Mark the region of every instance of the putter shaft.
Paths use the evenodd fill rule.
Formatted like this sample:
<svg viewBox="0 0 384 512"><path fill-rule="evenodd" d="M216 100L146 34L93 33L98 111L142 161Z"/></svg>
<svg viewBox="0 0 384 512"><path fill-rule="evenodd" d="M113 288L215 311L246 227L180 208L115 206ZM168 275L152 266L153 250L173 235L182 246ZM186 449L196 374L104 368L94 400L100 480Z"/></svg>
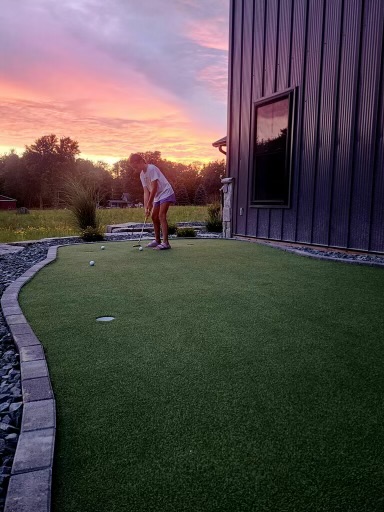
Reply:
<svg viewBox="0 0 384 512"><path fill-rule="evenodd" d="M138 244L136 244L132 247L140 247L141 245L141 241L143 234L143 232L147 222L148 216L146 216L144 220L144 222L139 239L139 240Z"/></svg>

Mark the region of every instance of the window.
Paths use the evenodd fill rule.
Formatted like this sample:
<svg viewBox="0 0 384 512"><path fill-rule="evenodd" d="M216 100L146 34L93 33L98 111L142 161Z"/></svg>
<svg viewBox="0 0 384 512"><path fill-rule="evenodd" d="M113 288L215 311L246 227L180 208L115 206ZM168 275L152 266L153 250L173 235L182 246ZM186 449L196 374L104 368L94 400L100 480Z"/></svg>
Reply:
<svg viewBox="0 0 384 512"><path fill-rule="evenodd" d="M278 207L288 207L290 196L291 151L293 97L293 91L277 96L271 99L255 104L255 130L253 182L251 200L251 205L255 206Z"/></svg>

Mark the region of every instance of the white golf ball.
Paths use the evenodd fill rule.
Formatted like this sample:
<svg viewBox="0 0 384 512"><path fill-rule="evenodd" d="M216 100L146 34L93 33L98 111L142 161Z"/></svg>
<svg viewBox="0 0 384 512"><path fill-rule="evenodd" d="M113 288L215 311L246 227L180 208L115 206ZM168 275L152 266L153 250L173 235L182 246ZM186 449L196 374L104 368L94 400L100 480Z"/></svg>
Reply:
<svg viewBox="0 0 384 512"><path fill-rule="evenodd" d="M94 266L95 264L95 263L92 259L89 263L90 266Z"/></svg>
<svg viewBox="0 0 384 512"><path fill-rule="evenodd" d="M139 247L139 251L142 251L143 249L143 247Z"/></svg>
<svg viewBox="0 0 384 512"><path fill-rule="evenodd" d="M105 248L105 246L101 246L101 250L104 250Z"/></svg>

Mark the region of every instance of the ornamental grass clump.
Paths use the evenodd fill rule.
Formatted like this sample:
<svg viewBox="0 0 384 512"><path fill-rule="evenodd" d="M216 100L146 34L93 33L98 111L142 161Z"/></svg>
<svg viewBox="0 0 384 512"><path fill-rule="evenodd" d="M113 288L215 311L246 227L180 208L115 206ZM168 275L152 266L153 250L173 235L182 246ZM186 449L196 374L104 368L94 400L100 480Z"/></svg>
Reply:
<svg viewBox="0 0 384 512"><path fill-rule="evenodd" d="M177 232L177 224L175 223L169 223L168 226L168 234L171 235L175 235Z"/></svg>
<svg viewBox="0 0 384 512"><path fill-rule="evenodd" d="M192 237L196 237L196 232L194 228L188 227L178 227L177 230L177 237L185 237L189 238Z"/></svg>
<svg viewBox="0 0 384 512"><path fill-rule="evenodd" d="M208 207L208 218L206 221L206 228L208 232L222 232L222 225L221 206L219 202L212 203Z"/></svg>
<svg viewBox="0 0 384 512"><path fill-rule="evenodd" d="M66 198L68 207L73 215L73 223L80 236L86 241L98 241L103 239L102 229L97 209L97 195L96 188L92 185L87 184L79 181L69 181L66 186Z"/></svg>

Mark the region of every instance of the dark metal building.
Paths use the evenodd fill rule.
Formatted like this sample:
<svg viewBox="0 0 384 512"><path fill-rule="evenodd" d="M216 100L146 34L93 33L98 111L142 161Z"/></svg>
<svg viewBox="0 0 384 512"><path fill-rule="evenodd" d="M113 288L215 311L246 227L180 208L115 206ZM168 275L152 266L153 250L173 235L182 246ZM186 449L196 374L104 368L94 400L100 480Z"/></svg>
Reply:
<svg viewBox="0 0 384 512"><path fill-rule="evenodd" d="M234 178L233 198L231 215L233 235L377 252L384 252L384 64L384 0L232 0L230 22L229 91L227 151L227 175Z"/></svg>

